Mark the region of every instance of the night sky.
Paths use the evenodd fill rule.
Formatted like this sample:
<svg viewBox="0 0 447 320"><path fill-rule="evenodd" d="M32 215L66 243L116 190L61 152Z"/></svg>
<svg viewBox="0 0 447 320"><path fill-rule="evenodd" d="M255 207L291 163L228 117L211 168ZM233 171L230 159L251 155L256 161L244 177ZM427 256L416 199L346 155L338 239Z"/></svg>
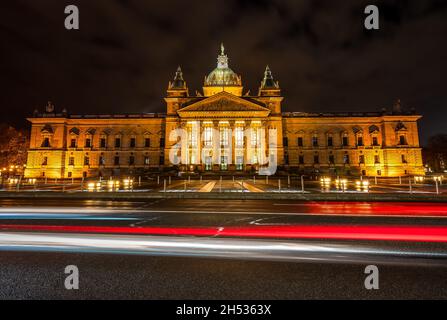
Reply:
<svg viewBox="0 0 447 320"><path fill-rule="evenodd" d="M1 2L0 35L1 39L0 64L0 121L19 126L27 126L25 119L38 107L42 111L48 99L53 101L59 111L65 107L73 114L165 112L164 98L168 81L172 79L178 65L182 66L191 94L202 87L204 77L215 67L221 41L225 44L230 60L230 67L243 78L245 90L256 94L266 65L270 66L276 79L280 81L285 98L283 111L331 112L336 111L378 111L385 107L390 108L397 98L402 99L403 106L415 109L426 117L421 124L422 140L436 133L446 132L447 106L446 74L447 70L447 0L372 1L352 0L271 0L251 1L233 0L209 1L175 0L154 1L146 0L15 0ZM381 11L381 31L364 30L364 7L369 4L377 4ZM67 31L64 27L64 7L71 4L78 5L80 10L80 31Z"/></svg>

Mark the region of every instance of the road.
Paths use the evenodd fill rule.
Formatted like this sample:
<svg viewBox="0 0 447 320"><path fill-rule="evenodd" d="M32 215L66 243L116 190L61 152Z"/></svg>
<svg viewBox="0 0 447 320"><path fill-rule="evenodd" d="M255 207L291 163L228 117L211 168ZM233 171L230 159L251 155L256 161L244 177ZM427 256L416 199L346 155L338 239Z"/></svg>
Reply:
<svg viewBox="0 0 447 320"><path fill-rule="evenodd" d="M84 299L88 298L109 299L287 299L362 298L366 299L389 298L447 298L447 205L440 203L340 203L281 201L152 200L145 202L75 201L0 200L0 298L27 299ZM64 267L75 264L80 270L80 291L64 290ZM365 267L371 264L378 265L380 272L380 290L371 291L364 289Z"/></svg>

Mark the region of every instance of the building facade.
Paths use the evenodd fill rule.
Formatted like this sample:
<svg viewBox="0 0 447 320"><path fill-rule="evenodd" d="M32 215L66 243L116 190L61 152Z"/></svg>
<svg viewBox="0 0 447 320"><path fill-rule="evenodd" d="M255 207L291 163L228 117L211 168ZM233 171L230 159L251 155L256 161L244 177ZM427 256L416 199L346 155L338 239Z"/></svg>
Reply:
<svg viewBox="0 0 447 320"><path fill-rule="evenodd" d="M52 104L48 104L44 113L34 112L33 117L28 119L32 123L30 145L25 178L78 178L83 177L140 175L168 170L223 174L227 172L270 174L285 172L300 174L318 174L384 176L424 175L417 121L422 117L412 112L404 112L398 102L391 111L360 113L322 113L282 112L283 98L279 84L267 66L257 95L244 94L241 77L230 69L229 60L222 45L216 68L205 78L203 91L191 96L180 67L173 81L169 83L165 99L166 114L71 115L65 109L58 113Z"/></svg>

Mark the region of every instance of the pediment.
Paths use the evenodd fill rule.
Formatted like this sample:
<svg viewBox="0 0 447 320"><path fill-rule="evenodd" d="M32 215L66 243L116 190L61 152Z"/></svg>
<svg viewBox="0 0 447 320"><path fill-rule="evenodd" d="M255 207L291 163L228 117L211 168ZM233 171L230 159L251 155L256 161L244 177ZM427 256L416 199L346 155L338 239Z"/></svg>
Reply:
<svg viewBox="0 0 447 320"><path fill-rule="evenodd" d="M223 92L197 102L178 110L179 116L197 116L195 117L215 115L216 116L232 116L240 116L243 114L248 116L253 115L266 117L270 114L270 110L262 105L241 97L236 96L226 92Z"/></svg>

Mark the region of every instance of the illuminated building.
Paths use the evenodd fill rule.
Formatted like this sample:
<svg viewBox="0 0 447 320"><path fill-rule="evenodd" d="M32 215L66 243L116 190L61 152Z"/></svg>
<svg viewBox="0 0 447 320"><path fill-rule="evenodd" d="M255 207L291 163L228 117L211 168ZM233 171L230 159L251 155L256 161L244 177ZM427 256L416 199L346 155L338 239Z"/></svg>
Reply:
<svg viewBox="0 0 447 320"><path fill-rule="evenodd" d="M400 103L396 103L392 112L322 113L282 112L282 96L280 87L267 66L257 95L244 94L241 77L230 69L229 60L222 45L216 68L205 79L202 93L191 96L180 68L176 72L174 80L169 83L165 100L167 107L166 114L73 115L64 110L58 114L50 103L43 114L36 111L29 120L32 124L30 146L25 176L31 178L78 178L82 177L139 175L166 170L172 170L216 173L233 172L257 172L275 157L279 171L300 174L321 174L383 176L424 175L417 123L421 116L401 110ZM272 130L276 132L273 140L267 138ZM171 135L180 129L182 133Z"/></svg>

